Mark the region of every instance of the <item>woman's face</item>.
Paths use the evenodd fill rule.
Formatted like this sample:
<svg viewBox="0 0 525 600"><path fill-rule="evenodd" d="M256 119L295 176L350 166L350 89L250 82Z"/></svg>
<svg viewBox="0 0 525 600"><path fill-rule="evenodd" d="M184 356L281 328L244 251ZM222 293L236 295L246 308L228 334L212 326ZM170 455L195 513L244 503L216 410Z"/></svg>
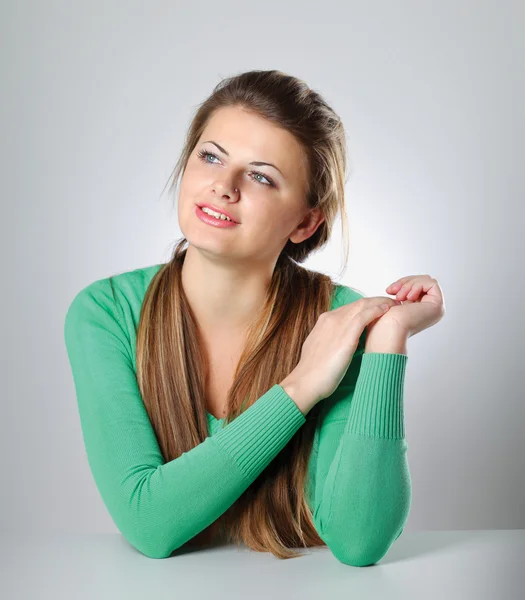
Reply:
<svg viewBox="0 0 525 600"><path fill-rule="evenodd" d="M290 133L263 119L238 107L224 107L215 112L193 150L181 179L178 206L179 225L189 244L214 255L229 259L276 260L289 238L298 243L311 236L322 220L318 211L309 211L306 204L306 194L308 189L306 164L300 145ZM208 203L229 213L239 224L228 228L215 227L200 220L196 214L197 205ZM306 226L296 230L309 212L314 219L306 219ZM273 164L252 164L254 161Z"/></svg>

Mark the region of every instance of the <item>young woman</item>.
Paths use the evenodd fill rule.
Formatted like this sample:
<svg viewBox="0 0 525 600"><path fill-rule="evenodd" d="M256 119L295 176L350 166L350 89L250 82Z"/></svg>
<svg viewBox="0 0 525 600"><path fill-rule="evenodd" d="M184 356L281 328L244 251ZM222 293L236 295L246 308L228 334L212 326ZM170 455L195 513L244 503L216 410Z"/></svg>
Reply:
<svg viewBox="0 0 525 600"><path fill-rule="evenodd" d="M436 280L427 275L404 277L384 291L397 297L368 297L300 264L328 242L338 213L345 231L346 144L343 123L319 94L295 77L276 70L246 72L222 81L196 111L172 177L172 189L180 179L178 218L183 235L169 261L95 281L75 295L65 318L65 340L74 380L87 458L102 499L121 534L144 555L162 559L188 543L200 545L222 538L283 558L298 556L291 548L327 545L339 561L357 566L378 562L402 531L410 510L411 490L403 416L403 391L407 338L437 322L444 314L443 298Z"/></svg>

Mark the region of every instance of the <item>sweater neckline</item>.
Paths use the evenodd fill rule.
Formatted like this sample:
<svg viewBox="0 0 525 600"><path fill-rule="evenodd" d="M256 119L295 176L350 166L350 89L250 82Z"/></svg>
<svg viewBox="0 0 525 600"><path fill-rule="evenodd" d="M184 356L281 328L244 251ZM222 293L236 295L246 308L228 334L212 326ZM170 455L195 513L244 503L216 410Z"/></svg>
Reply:
<svg viewBox="0 0 525 600"><path fill-rule="evenodd" d="M212 414L208 412L207 411L207 415L209 419L215 422L221 422L225 420L225 418L222 418L218 419Z"/></svg>

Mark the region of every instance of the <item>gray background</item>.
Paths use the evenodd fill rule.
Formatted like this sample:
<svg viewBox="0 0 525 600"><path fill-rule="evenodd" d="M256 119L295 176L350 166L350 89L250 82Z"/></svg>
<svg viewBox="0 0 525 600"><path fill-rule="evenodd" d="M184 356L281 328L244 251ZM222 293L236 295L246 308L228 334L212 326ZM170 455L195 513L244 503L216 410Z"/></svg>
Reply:
<svg viewBox="0 0 525 600"><path fill-rule="evenodd" d="M98 278L168 260L172 241L181 234L167 194L160 195L180 151L191 114L221 78L246 70L276 68L300 77L325 96L345 122L352 173L347 186L351 250L349 266L340 282L372 295L385 295L386 285L405 275L428 273L439 280L446 299L446 316L439 324L409 339L405 394L406 432L413 489L412 510L405 530L525 528L523 348L525 338L523 264L525 97L525 10L522 1L268 2L41 2L11 1L1 3L1 123L3 292L2 297L2 393L0 527L6 530L34 532L117 532L92 481L83 445L73 383L63 340L63 320L70 301L81 288ZM342 264L340 221L330 246L306 265L336 276Z"/></svg>

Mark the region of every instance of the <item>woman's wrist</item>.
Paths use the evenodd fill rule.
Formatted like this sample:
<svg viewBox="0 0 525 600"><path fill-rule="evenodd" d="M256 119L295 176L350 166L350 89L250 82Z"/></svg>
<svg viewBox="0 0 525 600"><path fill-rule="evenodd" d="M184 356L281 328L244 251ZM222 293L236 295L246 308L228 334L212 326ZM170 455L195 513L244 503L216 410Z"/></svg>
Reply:
<svg viewBox="0 0 525 600"><path fill-rule="evenodd" d="M372 353L370 352L381 353L408 354L407 345L408 336L406 332L399 331L398 329L386 325L382 327L377 323L372 331L368 332L366 337L364 353Z"/></svg>
<svg viewBox="0 0 525 600"><path fill-rule="evenodd" d="M316 403L311 397L311 396L301 383L301 379L293 372L279 384L290 398L292 399L304 415L306 415Z"/></svg>

